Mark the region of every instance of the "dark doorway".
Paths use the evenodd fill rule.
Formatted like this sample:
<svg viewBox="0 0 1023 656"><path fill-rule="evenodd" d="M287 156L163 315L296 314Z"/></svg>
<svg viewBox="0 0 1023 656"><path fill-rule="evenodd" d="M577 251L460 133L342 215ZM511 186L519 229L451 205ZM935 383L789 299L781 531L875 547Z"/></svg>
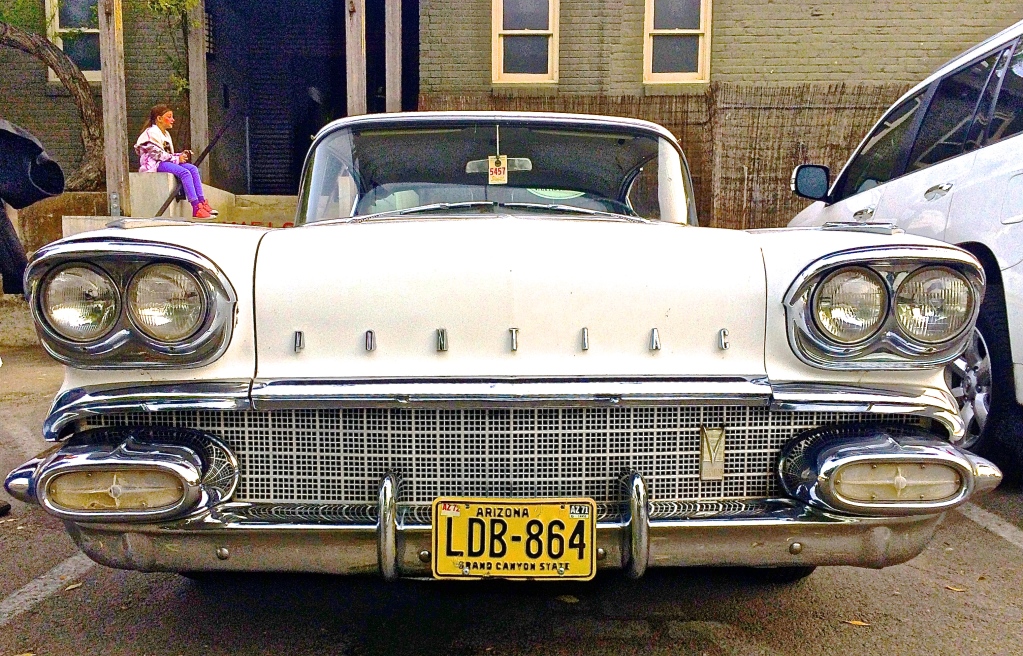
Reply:
<svg viewBox="0 0 1023 656"><path fill-rule="evenodd" d="M345 23L348 0L206 0L212 32L211 49L207 57L211 135L216 134L229 118L228 131L210 154L212 184L237 194L295 195L298 187L300 172L313 135L328 122L346 115ZM369 112L385 112L384 0L366 0L367 104ZM419 0L402 0L402 109L414 112L418 103L419 79Z"/></svg>
<svg viewBox="0 0 1023 656"><path fill-rule="evenodd" d="M386 111L386 101L385 86L388 73L385 69L385 0L366 0L367 82L367 109L369 113L377 113ZM418 103L419 79L419 0L402 0L402 111L416 111Z"/></svg>
<svg viewBox="0 0 1023 656"><path fill-rule="evenodd" d="M227 134L211 155L212 183L235 193L295 195L302 163L314 133L328 122L345 114L344 2L340 0L291 0L276 2L265 0L206 0L213 30L213 47L208 62L211 133L215 133L227 118L233 118Z"/></svg>

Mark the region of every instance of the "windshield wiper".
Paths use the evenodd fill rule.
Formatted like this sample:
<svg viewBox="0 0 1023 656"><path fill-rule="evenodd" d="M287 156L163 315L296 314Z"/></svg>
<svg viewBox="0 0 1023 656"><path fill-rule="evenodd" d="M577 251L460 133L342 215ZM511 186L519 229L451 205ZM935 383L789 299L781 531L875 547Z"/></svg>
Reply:
<svg viewBox="0 0 1023 656"><path fill-rule="evenodd" d="M499 204L494 201L466 201L451 203L441 202L412 207L338 219L332 220L353 223L357 223L382 218L429 212L476 207L494 207Z"/></svg>
<svg viewBox="0 0 1023 656"><path fill-rule="evenodd" d="M561 212L575 213L593 216L603 216L632 222L649 223L650 221L641 217L607 211L603 211L563 204L551 204L520 202L498 203L499 206L507 208L534 209Z"/></svg>

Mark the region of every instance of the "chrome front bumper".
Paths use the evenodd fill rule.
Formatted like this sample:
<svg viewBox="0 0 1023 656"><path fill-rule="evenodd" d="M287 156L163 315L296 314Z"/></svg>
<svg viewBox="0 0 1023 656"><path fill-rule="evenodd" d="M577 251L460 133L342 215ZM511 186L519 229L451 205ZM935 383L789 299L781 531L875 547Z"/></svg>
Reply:
<svg viewBox="0 0 1023 656"><path fill-rule="evenodd" d="M145 571L258 571L342 574L380 574L387 578L431 576L431 527L427 525L398 525L393 514L374 525L269 524L246 519L247 504L227 504L186 521L157 525L103 525L66 523L75 543L96 562L112 567ZM648 567L691 566L742 566L765 567L823 565L845 565L880 568L905 562L919 554L930 540L944 515L891 518L862 518L831 515L790 500L768 500L745 514L597 523L598 568L623 570L632 577L641 576Z"/></svg>
<svg viewBox="0 0 1023 656"><path fill-rule="evenodd" d="M388 476L380 484L379 503L343 516L325 507L222 502L200 507L184 518L157 522L123 523L66 520L67 529L80 548L97 562L114 567L146 571L266 571L347 574L378 573L388 579L431 575L432 529L428 515L398 501L396 480ZM845 565L879 568L905 562L923 551L943 517L938 508L929 514L891 517L844 514L789 498L711 503L649 501L642 477L635 475L626 481L627 501L620 509L602 516L597 525L598 568L624 570L630 577L642 576L648 567L685 566L770 566ZM721 397L777 409L908 414L929 418L942 427L953 444L963 435L962 421L948 392L933 389L903 390L864 389L829 386L772 385L749 381L709 385ZM72 390L59 397L43 430L46 438L59 441L89 416L123 412L154 412L167 409L220 410L294 404L309 405L310 389L297 390L298 402L279 391L269 401L241 381L203 390L187 385L154 386L127 390ZM618 389L572 388L553 399L617 404L649 402L654 389L644 383L635 388L645 394L635 398ZM314 395L325 408L351 402L430 403L437 399L429 395L393 397L392 392L360 389L352 398L333 396L317 388ZM23 501L36 501L35 478L43 460L35 460L14 471L7 479L7 491ZM1002 476L990 463L971 457L974 493L995 487ZM486 394L502 393L498 401L510 403L551 403L552 398L535 398L519 388L508 392L489 386ZM670 395L672 399L706 402L708 384L700 384L700 390Z"/></svg>

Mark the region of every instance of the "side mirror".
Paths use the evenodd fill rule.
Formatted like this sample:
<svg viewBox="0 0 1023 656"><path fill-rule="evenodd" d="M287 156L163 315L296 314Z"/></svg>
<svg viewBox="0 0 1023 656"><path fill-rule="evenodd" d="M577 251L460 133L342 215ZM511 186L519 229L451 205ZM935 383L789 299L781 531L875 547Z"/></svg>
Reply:
<svg viewBox="0 0 1023 656"><path fill-rule="evenodd" d="M794 169L791 180L791 189L796 195L816 201L823 200L827 197L830 184L830 171L828 167L819 165L800 165Z"/></svg>

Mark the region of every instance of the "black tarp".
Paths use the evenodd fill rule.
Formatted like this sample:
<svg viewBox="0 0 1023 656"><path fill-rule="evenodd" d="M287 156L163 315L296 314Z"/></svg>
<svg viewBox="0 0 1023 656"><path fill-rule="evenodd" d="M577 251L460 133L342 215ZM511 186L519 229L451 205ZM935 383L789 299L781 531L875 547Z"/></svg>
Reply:
<svg viewBox="0 0 1023 656"><path fill-rule="evenodd" d="M41 200L63 192L65 180L61 167L46 154L40 142L28 132L5 120L0 119L0 275L3 279L3 292L7 294L23 294L22 278L27 263L25 251L6 212L6 204L19 210Z"/></svg>

